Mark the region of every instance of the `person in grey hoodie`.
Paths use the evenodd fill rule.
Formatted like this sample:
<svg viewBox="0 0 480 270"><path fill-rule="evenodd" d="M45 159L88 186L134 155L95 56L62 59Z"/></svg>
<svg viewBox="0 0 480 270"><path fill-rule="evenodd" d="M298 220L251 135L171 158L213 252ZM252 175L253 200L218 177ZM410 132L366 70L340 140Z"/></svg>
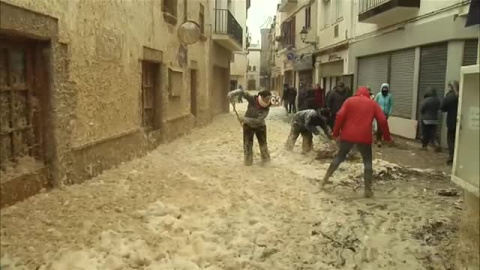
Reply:
<svg viewBox="0 0 480 270"><path fill-rule="evenodd" d="M247 110L244 116L239 118L243 128L244 162L246 166L251 166L253 163L253 141L255 135L258 141L261 154L262 162L264 164L270 162L270 156L267 143L267 129L265 119L268 115L271 104L272 95L270 91L266 90L261 91L256 95L252 95L240 89L228 93L228 97L231 103L234 104L236 98L241 96L247 100L248 104Z"/></svg>
<svg viewBox="0 0 480 270"><path fill-rule="evenodd" d="M429 143L432 143L436 147L436 151L439 151L439 147L437 138L436 133L439 122L440 99L437 96L436 88L430 87L425 95L422 103L420 111L421 115L422 143L422 147L425 151Z"/></svg>
<svg viewBox="0 0 480 270"><path fill-rule="evenodd" d="M309 152L313 149L313 135L319 135L320 133L319 126L324 132L328 138L331 138L330 132L327 125L328 110L324 113L320 110L307 109L296 113L293 117L291 127L291 131L286 143L285 147L287 151L292 151L295 143L301 133L303 139L302 148L302 154L305 154Z"/></svg>

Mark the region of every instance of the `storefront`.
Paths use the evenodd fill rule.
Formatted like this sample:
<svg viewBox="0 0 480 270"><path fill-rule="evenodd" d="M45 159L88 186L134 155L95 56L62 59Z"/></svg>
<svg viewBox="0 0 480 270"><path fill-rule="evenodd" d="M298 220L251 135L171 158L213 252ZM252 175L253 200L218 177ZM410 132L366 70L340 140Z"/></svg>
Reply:
<svg viewBox="0 0 480 270"><path fill-rule="evenodd" d="M308 87L312 85L313 83L313 58L311 54L302 54L295 59L294 65L294 69L298 76L298 86L301 84Z"/></svg>

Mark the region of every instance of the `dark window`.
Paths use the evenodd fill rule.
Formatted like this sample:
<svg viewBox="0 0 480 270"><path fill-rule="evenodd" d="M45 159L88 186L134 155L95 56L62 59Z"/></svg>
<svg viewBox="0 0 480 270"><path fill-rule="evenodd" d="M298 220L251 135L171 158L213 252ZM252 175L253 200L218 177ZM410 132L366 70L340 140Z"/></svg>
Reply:
<svg viewBox="0 0 480 270"><path fill-rule="evenodd" d="M200 29L202 34L204 34L205 15L204 14L204 7L201 3L200 5L199 18L199 23Z"/></svg>
<svg viewBox="0 0 480 270"><path fill-rule="evenodd" d="M256 66L253 66L253 71L256 71Z"/></svg>
<svg viewBox="0 0 480 270"><path fill-rule="evenodd" d="M248 71L251 71L251 67L252 66L248 65Z"/></svg>
<svg viewBox="0 0 480 270"><path fill-rule="evenodd" d="M339 25L335 25L334 28L334 36L336 39L339 35Z"/></svg>
<svg viewBox="0 0 480 270"><path fill-rule="evenodd" d="M295 16L289 20L283 23L282 26L282 42L283 48L290 46L295 47Z"/></svg>
<svg viewBox="0 0 480 270"><path fill-rule="evenodd" d="M166 22L172 24L176 24L177 20L177 0L162 0L162 10L164 13L164 18Z"/></svg>
<svg viewBox="0 0 480 270"><path fill-rule="evenodd" d="M0 168L5 169L10 162L18 163L22 157L32 157L37 160L42 160L41 138L39 134L41 130L40 124L42 120L40 114L41 108L41 97L35 94L33 59L33 52L32 48L25 44L9 44L1 42L0 45Z"/></svg>
<svg viewBox="0 0 480 270"><path fill-rule="evenodd" d="M142 106L143 110L142 114L143 122L143 126L148 129L156 129L156 108L157 88L158 82L159 64L153 63L154 62L143 61L142 70Z"/></svg>
<svg viewBox="0 0 480 270"><path fill-rule="evenodd" d="M305 26L306 28L310 28L311 26L311 6L309 6L305 8Z"/></svg>

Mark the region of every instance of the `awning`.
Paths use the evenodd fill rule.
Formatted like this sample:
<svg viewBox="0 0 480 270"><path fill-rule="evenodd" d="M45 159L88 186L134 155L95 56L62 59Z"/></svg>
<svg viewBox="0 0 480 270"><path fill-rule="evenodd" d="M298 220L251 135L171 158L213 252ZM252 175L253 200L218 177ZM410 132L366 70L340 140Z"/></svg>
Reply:
<svg viewBox="0 0 480 270"><path fill-rule="evenodd" d="M344 74L343 70L344 70L343 64L343 60L338 60L340 61L336 61L325 63L321 63L320 68L320 73L321 77L327 77L340 76Z"/></svg>

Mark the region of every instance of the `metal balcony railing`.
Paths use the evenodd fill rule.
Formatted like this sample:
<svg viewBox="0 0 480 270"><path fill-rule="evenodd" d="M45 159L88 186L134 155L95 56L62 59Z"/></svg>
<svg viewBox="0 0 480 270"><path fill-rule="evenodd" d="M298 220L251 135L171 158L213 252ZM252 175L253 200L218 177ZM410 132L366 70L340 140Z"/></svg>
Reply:
<svg viewBox="0 0 480 270"><path fill-rule="evenodd" d="M243 30L241 26L234 17L228 9L215 9L215 25L214 29L215 33L220 34L227 34L236 41L242 46L243 42Z"/></svg>
<svg viewBox="0 0 480 270"><path fill-rule="evenodd" d="M364 12L374 8L387 2L392 1L390 0L360 0L359 5L359 13L363 13Z"/></svg>

